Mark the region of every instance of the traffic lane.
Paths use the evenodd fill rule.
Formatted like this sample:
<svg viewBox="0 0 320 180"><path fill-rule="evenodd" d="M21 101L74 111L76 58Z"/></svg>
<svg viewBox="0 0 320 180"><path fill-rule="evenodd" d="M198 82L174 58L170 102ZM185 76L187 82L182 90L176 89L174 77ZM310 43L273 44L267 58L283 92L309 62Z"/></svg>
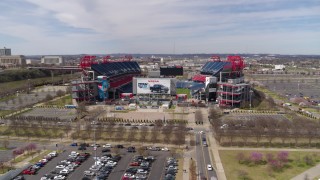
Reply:
<svg viewBox="0 0 320 180"><path fill-rule="evenodd" d="M67 159L67 158L70 153L70 151L65 151L61 153L56 157L54 158L50 161L43 167L40 169L39 170L36 175L23 175L26 180L29 180L40 179L43 175L48 174L53 170L54 170L57 164L58 163L63 160Z"/></svg>
<svg viewBox="0 0 320 180"><path fill-rule="evenodd" d="M149 173L149 179L153 180L154 179L161 179L158 177L164 177L165 171L164 172L166 160L169 155L169 152L159 151L149 151L150 155L155 157L155 161L151 164L151 167Z"/></svg>
<svg viewBox="0 0 320 180"><path fill-rule="evenodd" d="M205 164L208 165L208 164L212 165L212 164L209 153L209 147L207 147L203 146L203 152ZM213 177L217 179L217 176L214 168L212 171L208 171L208 169L206 168L208 179L211 179Z"/></svg>
<svg viewBox="0 0 320 180"><path fill-rule="evenodd" d="M201 177L206 176L204 169L204 163L202 147L201 139L200 134L197 133L196 136L196 153L197 165L196 163L198 170L197 174Z"/></svg>
<svg viewBox="0 0 320 180"><path fill-rule="evenodd" d="M125 172L129 165L129 164L133 158L134 154L135 153L126 153L126 151L124 148L122 151L121 149L121 154L122 158L121 159L117 164L117 165L112 171L109 175L108 179L117 180L121 179L121 178Z"/></svg>

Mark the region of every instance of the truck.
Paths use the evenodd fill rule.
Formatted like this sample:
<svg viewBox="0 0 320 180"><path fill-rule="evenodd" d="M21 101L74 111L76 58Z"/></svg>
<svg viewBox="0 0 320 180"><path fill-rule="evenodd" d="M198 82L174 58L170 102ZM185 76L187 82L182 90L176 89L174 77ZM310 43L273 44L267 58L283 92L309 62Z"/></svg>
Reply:
<svg viewBox="0 0 320 180"><path fill-rule="evenodd" d="M150 91L153 92L164 93L168 93L169 89L169 88L161 84L154 84L151 88L150 86Z"/></svg>

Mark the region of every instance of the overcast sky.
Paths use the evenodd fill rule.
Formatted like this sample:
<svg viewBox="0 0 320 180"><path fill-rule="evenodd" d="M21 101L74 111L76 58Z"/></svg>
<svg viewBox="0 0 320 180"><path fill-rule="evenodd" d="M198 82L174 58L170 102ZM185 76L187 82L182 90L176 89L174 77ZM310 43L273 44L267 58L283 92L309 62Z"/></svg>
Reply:
<svg viewBox="0 0 320 180"><path fill-rule="evenodd" d="M28 55L97 53L101 54L118 53L177 53L260 53L283 54L320 54L320 0L112 0L0 0L0 47L7 47L12 49L12 53Z"/></svg>

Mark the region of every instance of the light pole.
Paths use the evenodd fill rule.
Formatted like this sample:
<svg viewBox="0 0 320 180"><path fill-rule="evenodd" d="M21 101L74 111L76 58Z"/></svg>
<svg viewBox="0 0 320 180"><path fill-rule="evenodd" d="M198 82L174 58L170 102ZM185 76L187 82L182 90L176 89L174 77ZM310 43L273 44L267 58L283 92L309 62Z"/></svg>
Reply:
<svg viewBox="0 0 320 180"><path fill-rule="evenodd" d="M252 94L253 92L251 88L249 92L250 94L250 105L249 103L250 107L250 111L252 107Z"/></svg>
<svg viewBox="0 0 320 180"><path fill-rule="evenodd" d="M96 138L96 127L95 129L96 125L95 127L96 123L95 121L92 121L93 126L94 128L93 127L94 133L94 145L95 159L94 157L95 161L95 165L96 165L97 159L96 150L97 152Z"/></svg>

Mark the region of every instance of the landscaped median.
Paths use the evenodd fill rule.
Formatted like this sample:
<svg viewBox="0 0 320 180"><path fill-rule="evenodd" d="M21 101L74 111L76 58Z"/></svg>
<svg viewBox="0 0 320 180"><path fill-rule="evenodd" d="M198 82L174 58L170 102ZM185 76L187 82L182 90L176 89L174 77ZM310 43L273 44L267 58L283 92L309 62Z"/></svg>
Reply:
<svg viewBox="0 0 320 180"><path fill-rule="evenodd" d="M320 152L293 151L252 151L230 150L220 150L219 152L224 169L227 179L270 179L285 180L290 179L310 168L314 166L320 162Z"/></svg>

